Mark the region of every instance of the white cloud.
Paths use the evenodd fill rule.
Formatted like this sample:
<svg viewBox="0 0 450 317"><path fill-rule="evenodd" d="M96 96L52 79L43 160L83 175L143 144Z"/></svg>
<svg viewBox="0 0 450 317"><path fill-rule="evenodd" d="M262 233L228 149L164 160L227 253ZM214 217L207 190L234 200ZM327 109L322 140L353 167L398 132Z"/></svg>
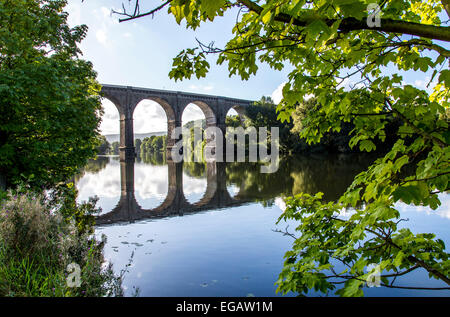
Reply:
<svg viewBox="0 0 450 317"><path fill-rule="evenodd" d="M136 197L140 197L143 199L157 198L161 203L166 198L168 191L168 166L156 166L144 164L135 164L135 187Z"/></svg>
<svg viewBox="0 0 450 317"><path fill-rule="evenodd" d="M110 101L106 99L105 98L102 102L102 108L103 106L104 113L102 117L102 121L100 125L100 133L103 135L115 134L119 134L120 130L119 119L119 113L117 109L114 104Z"/></svg>
<svg viewBox="0 0 450 317"><path fill-rule="evenodd" d="M167 131L167 117L165 112L163 108L157 103L153 101L149 100L145 100L139 103L134 112L133 116L134 122L134 132L136 133L163 132Z"/></svg>
<svg viewBox="0 0 450 317"><path fill-rule="evenodd" d="M117 198L118 202L120 195L120 171L118 163L115 161L111 160L109 164L103 169L97 173L86 172L84 176L77 183L77 187L79 191L78 196L78 201L86 201L95 194L102 200L102 198ZM98 205L101 206L101 200Z"/></svg>
<svg viewBox="0 0 450 317"><path fill-rule="evenodd" d="M97 41L101 44L105 46L108 44L107 41L107 34L105 30L101 29L99 30L97 30L96 35Z"/></svg>
<svg viewBox="0 0 450 317"><path fill-rule="evenodd" d="M136 197L140 197L142 199L156 199L161 203L166 199L168 192L168 166L156 166L145 164L135 164L135 187ZM191 195L198 195L202 196L206 192L207 184L206 178L195 178L183 173L183 192L186 198L190 198ZM150 208L158 207L155 205ZM191 201L193 204L195 201Z"/></svg>
<svg viewBox="0 0 450 317"><path fill-rule="evenodd" d="M362 83L358 83L351 79L347 78L346 78L337 86L338 90L340 88L344 88L345 91L349 91L353 89L359 89L364 87L364 84Z"/></svg>
<svg viewBox="0 0 450 317"><path fill-rule="evenodd" d="M275 104L279 104L283 97L282 92L282 90L286 82L284 82L278 86L272 94L271 97Z"/></svg>
<svg viewBox="0 0 450 317"><path fill-rule="evenodd" d="M189 176L188 175L184 173L183 176L183 192L185 196L189 196L193 194L203 194L206 192L207 184L207 179L205 178L196 178Z"/></svg>
<svg viewBox="0 0 450 317"><path fill-rule="evenodd" d="M271 97L275 104L279 104L281 101L283 97L283 88L286 84L286 82L281 83L272 94ZM307 100L313 97L315 95L311 94L307 94L304 99L305 100Z"/></svg>
<svg viewBox="0 0 450 317"><path fill-rule="evenodd" d="M236 110L232 108L227 112L227 116L237 116L238 114Z"/></svg>
<svg viewBox="0 0 450 317"><path fill-rule="evenodd" d="M428 76L425 80L415 80L414 82L414 86L416 86L418 88L424 89L429 81L429 80Z"/></svg>
<svg viewBox="0 0 450 317"><path fill-rule="evenodd" d="M240 188L237 186L233 184L227 186L227 190L232 198L239 194ZM277 198L275 199L275 203L278 207L277 200L282 198Z"/></svg>
<svg viewBox="0 0 450 317"><path fill-rule="evenodd" d="M435 210L431 210L429 207L421 206L408 205L401 202L396 203L395 206L398 210L405 213L410 212L423 212L429 215L436 215L440 217L450 219L450 195L444 193L440 193L439 198L442 204Z"/></svg>
<svg viewBox="0 0 450 317"><path fill-rule="evenodd" d="M198 120L201 119L205 119L205 116L203 112L197 105L193 104L189 104L185 109L182 116L182 123L184 124L190 121Z"/></svg>
<svg viewBox="0 0 450 317"><path fill-rule="evenodd" d="M105 7L101 7L98 9L93 10L93 14L95 17L95 24L91 24L90 27L93 30L95 30L95 35L97 40L101 45L110 47L113 43L114 36L110 36L110 34L114 34L116 26L118 26L118 22L117 18L111 15L111 9Z"/></svg>
<svg viewBox="0 0 450 317"><path fill-rule="evenodd" d="M438 82L437 78L433 78L435 79L430 83L431 78L428 76L426 76L423 80L419 79L414 81L414 83L410 85L417 87L416 88L424 90L428 92L428 93L432 93L434 87L436 86ZM426 86L429 85L428 87Z"/></svg>
<svg viewBox="0 0 450 317"><path fill-rule="evenodd" d="M210 91L214 89L214 86L210 85L203 87L203 90L206 91Z"/></svg>
<svg viewBox="0 0 450 317"><path fill-rule="evenodd" d="M111 10L105 7L101 7L100 10L104 17L112 16L111 15Z"/></svg>
<svg viewBox="0 0 450 317"><path fill-rule="evenodd" d="M168 166L155 166L147 164L135 164L134 184L135 194L138 203L143 208L155 208L161 204L167 197L169 185L168 177ZM114 203L108 205L112 209L119 200L121 194L120 171L118 162L110 159L110 163L103 169L97 173L86 172L76 185L79 191L78 201L86 201L95 194L100 198L99 206L108 199ZM191 203L198 201L198 197L202 197L206 193L207 183L206 178L195 178L183 173L183 193L188 200L192 200L190 196L195 196ZM105 209L104 212L110 211Z"/></svg>
<svg viewBox="0 0 450 317"><path fill-rule="evenodd" d="M71 2L65 7L65 11L69 13L68 20L67 20L70 27L73 27L82 24L81 21L81 2Z"/></svg>
<svg viewBox="0 0 450 317"><path fill-rule="evenodd" d="M286 204L283 198L279 197L278 196L275 200L275 205L279 207L283 212L285 211L287 207L286 208Z"/></svg>

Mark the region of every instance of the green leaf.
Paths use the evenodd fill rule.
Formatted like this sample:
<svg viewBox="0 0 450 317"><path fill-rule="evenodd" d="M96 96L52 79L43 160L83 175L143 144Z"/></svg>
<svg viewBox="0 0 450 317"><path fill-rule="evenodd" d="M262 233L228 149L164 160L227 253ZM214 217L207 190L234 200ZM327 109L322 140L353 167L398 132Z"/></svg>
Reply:
<svg viewBox="0 0 450 317"><path fill-rule="evenodd" d="M360 150L363 151L369 152L376 149L376 147L374 143L372 141L368 140L362 140L360 143Z"/></svg>
<svg viewBox="0 0 450 317"><path fill-rule="evenodd" d="M210 20L213 20L217 13L223 6L225 4L226 0L201 0L201 3L202 9L206 14Z"/></svg>

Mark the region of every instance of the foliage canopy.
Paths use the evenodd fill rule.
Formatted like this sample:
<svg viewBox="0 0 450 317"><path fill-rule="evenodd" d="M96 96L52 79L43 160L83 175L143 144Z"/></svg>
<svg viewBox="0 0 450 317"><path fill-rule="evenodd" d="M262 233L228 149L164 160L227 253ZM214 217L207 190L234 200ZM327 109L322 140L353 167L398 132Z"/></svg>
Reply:
<svg viewBox="0 0 450 317"><path fill-rule="evenodd" d="M91 64L78 58L81 53L77 46L86 34L88 28L84 25L70 28L67 22L68 14L63 10L68 1L62 0L9 0L0 2L0 72L0 130L0 176L5 178L8 188L21 181L26 181L36 187L50 187L59 182L66 181L82 166L86 163L86 159L95 155L101 111L101 105L99 95L100 85L95 81L96 75Z"/></svg>

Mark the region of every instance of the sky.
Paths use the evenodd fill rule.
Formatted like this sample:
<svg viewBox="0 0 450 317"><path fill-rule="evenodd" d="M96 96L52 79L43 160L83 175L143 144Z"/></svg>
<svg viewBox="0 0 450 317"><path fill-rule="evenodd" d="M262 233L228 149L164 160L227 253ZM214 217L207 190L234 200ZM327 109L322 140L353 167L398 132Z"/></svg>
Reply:
<svg viewBox="0 0 450 317"><path fill-rule="evenodd" d="M244 82L237 76L229 78L227 65L217 66L213 56L210 60L211 68L206 78L179 81L175 82L169 78L173 58L184 49L198 46L196 38L204 43L214 42L218 46L224 46L226 38L230 38L237 12L230 12L211 23L205 24L195 32L177 24L173 16L169 16L164 9L153 17L146 17L132 21L119 23L117 15L111 15L111 8L119 11L123 2L127 8L128 0L69 0L66 10L69 14L68 22L71 26L86 24L89 28L87 36L80 46L83 53L83 58L92 62L98 74L98 81L103 84L112 84L198 93L252 100L258 100L263 96L271 96L274 92L280 94L282 85L286 80L288 71L275 71L265 66L260 68L257 75ZM134 115L134 133L146 133L166 130L167 120L162 108L153 101L143 101L136 109ZM105 114L100 128L103 134L119 134L118 112L112 103L106 100L103 103ZM190 105L183 114L183 122L204 118L202 111L196 105ZM161 1L152 0L143 2L155 6Z"/></svg>
<svg viewBox="0 0 450 317"><path fill-rule="evenodd" d="M80 46L83 53L83 58L92 62L98 74L98 81L103 84L112 84L198 93L252 100L258 100L263 96L271 96L276 103L281 99L281 91L291 67L287 67L281 71L276 71L262 64L256 75L244 82L238 76L229 77L227 65L216 65L215 61L216 55L209 58L211 68L206 78L186 80L176 82L169 78L173 58L183 49L197 47L197 39L203 43L213 43L219 47L223 47L227 39L231 38L231 31L236 19L237 11L229 11L222 17L216 18L213 23L205 23L195 32L177 24L173 16L167 14L166 8L151 17L146 17L126 22L118 23L119 15L111 15L111 10L121 11L122 3L128 8L129 0L69 0L66 10L69 14L68 22L71 26L86 24L89 28L87 36ZM143 101L137 107L134 114L134 133L143 133L165 131L167 126L167 119L163 110L158 104L152 101ZM111 102L104 100L103 105L105 111L100 129L103 134L119 134L119 118L117 110ZM405 83L412 84L423 89L430 78L429 74L409 72L403 75ZM202 111L196 105L190 105L183 113L183 122L204 118ZM152 8L160 4L157 0L141 1ZM389 73L396 70L388 69ZM147 8L141 8L143 12Z"/></svg>

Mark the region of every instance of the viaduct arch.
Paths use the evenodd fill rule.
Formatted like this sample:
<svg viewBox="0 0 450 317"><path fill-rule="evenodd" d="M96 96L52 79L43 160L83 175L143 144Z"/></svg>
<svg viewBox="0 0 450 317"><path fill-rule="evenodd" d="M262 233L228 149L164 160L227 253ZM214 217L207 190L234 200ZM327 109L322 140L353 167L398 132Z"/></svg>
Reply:
<svg viewBox="0 0 450 317"><path fill-rule="evenodd" d="M181 127L182 123L181 117L184 110L190 103L196 104L204 112L206 120L207 127L215 126L221 129L225 136L226 128L225 120L228 112L232 107L242 116L246 107L250 106L253 101L216 96L197 94L175 91L160 90L134 87L128 86L102 85L102 96L112 101L118 110L120 118L120 159L122 161L136 157L135 156L133 120L133 113L136 107L141 101L146 99L154 101L161 105L166 113L168 124L168 129L167 133L168 137L167 150L170 155L172 148L179 140L174 137L175 128Z"/></svg>

